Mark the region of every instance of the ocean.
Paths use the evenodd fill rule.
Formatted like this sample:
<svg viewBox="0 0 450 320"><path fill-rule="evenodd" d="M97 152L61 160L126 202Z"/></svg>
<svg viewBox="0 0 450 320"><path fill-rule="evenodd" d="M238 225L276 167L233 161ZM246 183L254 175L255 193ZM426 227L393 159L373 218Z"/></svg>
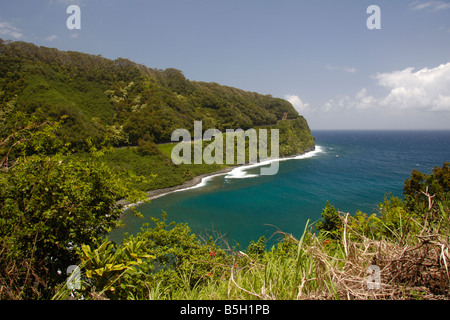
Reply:
<svg viewBox="0 0 450 320"><path fill-rule="evenodd" d="M327 200L339 210L353 214L358 210L369 214L378 213L378 205L388 193L401 198L405 179L409 178L413 169L430 174L434 166L442 166L444 162L450 162L450 131L312 131L313 135L316 139L316 150L296 158L280 161L278 174L271 176L261 176L259 167L239 168L227 174L207 178L197 187L172 193L155 199L151 203L136 206L145 218L138 218L129 212L125 212L123 219L125 226L108 234L111 240L120 241L125 233L133 234L139 232L143 223L149 222L150 217L160 218L163 212L168 213L168 220L188 224L192 231L205 240L211 236L223 245L245 249L252 240L257 241L263 234L271 245L281 237L275 231L290 233L297 237L301 236L307 221L314 222L321 218L321 213Z"/></svg>

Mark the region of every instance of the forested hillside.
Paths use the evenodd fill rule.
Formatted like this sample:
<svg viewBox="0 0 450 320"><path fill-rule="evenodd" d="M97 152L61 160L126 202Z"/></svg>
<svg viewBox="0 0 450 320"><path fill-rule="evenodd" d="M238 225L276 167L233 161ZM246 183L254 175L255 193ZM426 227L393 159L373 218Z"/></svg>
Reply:
<svg viewBox="0 0 450 320"><path fill-rule="evenodd" d="M55 120L62 116L68 116L58 134L65 142L69 142L78 150L87 148L86 139L90 138L96 146L106 142L116 146L137 145L139 139L146 137L156 143L170 141L172 131L179 128L193 129L193 120L202 121L204 130L211 128L222 130L229 128L248 128L276 123L283 118L296 119L299 115L290 103L281 99L211 83L188 81L180 70L173 69L159 70L146 67L122 58L111 60L102 57L76 52L66 52L22 42L7 42L0 40L0 118L5 128L11 128L20 121L17 113L35 114L41 119L51 118ZM5 136L4 129L1 136Z"/></svg>
<svg viewBox="0 0 450 320"><path fill-rule="evenodd" d="M223 165L174 165L170 160L170 146L155 145L171 141L172 131L182 128L193 131L194 121L202 121L204 131L213 127L224 132L226 129L275 128L280 130L280 156L298 154L314 149L315 142L305 119L285 100L212 83L188 81L181 71L175 69L157 70L120 58L113 61L102 57L76 52L65 52L24 42L9 42L0 40L0 137L3 141L0 150L0 165L7 168L13 165L17 157L37 154L55 154L63 145L66 152L84 157L89 151L115 147L115 151L104 154L102 158L125 181L132 183L133 187L145 191L177 185L197 175L223 169ZM54 121L58 123L51 141L40 141L38 146L22 142L29 141L29 133Z"/></svg>

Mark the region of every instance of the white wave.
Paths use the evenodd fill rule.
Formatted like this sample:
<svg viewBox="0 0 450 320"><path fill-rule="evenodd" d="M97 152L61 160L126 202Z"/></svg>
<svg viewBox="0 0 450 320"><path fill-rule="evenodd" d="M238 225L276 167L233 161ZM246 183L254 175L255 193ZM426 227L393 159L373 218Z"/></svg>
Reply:
<svg viewBox="0 0 450 320"><path fill-rule="evenodd" d="M203 187L207 185L208 181L218 176L224 175L227 173L219 173L217 174L216 174L208 176L202 178L200 182L193 186L184 188L182 189L178 189L171 192L176 192L189 190Z"/></svg>
<svg viewBox="0 0 450 320"><path fill-rule="evenodd" d="M311 158L316 156L319 154L324 152L325 151L323 147L319 146L316 146L315 150L311 151L301 155L295 156L294 159L302 159ZM285 160L290 160L290 158L285 158L281 160L287 159Z"/></svg>
<svg viewBox="0 0 450 320"><path fill-rule="evenodd" d="M245 171L249 169L261 164L257 163L259 164L245 166L241 167L238 167L229 172L225 177L225 179L235 179L248 178L260 176L257 174L250 174Z"/></svg>
<svg viewBox="0 0 450 320"><path fill-rule="evenodd" d="M305 159L314 157L320 153L324 152L324 147L316 146L315 150L308 152L304 154L292 157L284 158L271 159L261 162L237 167L232 170L228 172L224 172L207 176L202 178L200 182L193 186L175 190L169 192L158 196L158 198L171 193L201 188L207 185L209 181L216 177L225 175L225 179L237 179L252 178L260 176L259 174L251 174L245 171L253 168L268 165L273 162L280 161L284 161L296 159Z"/></svg>
<svg viewBox="0 0 450 320"><path fill-rule="evenodd" d="M297 160L311 158L323 152L324 152L324 148L320 146L316 146L315 150L296 156L283 158L271 159L263 161L258 163L247 165L241 166L234 169L227 174L226 173L225 179L238 179L258 177L260 174L250 174L245 171L257 167L268 165L274 162L278 162L292 160Z"/></svg>

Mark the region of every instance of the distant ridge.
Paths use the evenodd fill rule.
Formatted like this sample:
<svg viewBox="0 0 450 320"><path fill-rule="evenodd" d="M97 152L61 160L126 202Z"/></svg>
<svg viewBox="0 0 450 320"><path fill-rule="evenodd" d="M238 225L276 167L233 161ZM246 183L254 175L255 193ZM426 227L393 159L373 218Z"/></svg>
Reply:
<svg viewBox="0 0 450 320"><path fill-rule="evenodd" d="M34 115L41 119L58 119L62 116L68 116L58 133L59 137L77 150L88 150L87 138L95 145L109 144L115 147L137 145L140 139L158 143L170 141L171 133L178 128L192 129L194 120L203 122L203 128L215 128L222 130L229 128L241 128L245 130L251 127L273 125L283 119L291 120L297 119L305 125L305 130L309 130L306 122L288 101L282 99L217 84L187 80L180 70L170 68L165 70L152 69L123 58L112 60L100 56L71 51L62 51L52 48L40 47L30 43L4 41L0 39L0 120L4 128L9 129L21 121L17 114ZM0 135L7 134L3 130Z"/></svg>

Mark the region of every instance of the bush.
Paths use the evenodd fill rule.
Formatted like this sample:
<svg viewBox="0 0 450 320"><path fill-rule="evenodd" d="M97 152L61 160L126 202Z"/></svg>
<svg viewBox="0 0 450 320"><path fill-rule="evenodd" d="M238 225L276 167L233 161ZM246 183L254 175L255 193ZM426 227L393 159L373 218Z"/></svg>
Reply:
<svg viewBox="0 0 450 320"><path fill-rule="evenodd" d="M325 207L322 212L321 216L321 220L317 222L316 226L319 231L327 235L332 238L339 238L342 230L342 222L338 211L327 201Z"/></svg>
<svg viewBox="0 0 450 320"><path fill-rule="evenodd" d="M148 156L159 155L162 153L161 152L157 145L153 142L148 133L142 138L138 139L138 143L137 152L142 156Z"/></svg>
<svg viewBox="0 0 450 320"><path fill-rule="evenodd" d="M117 219L121 213L121 208L116 201L126 195L125 188L116 180L107 166L95 161L83 161L69 157L58 155L50 157L35 155L23 160L3 175L0 181L0 202L1 222L0 235L1 269L2 279L10 283L5 284L9 298L33 298L45 296L51 292L54 286L63 279L66 268L76 262L75 247L91 243L117 226ZM57 275L63 272L63 276Z"/></svg>

